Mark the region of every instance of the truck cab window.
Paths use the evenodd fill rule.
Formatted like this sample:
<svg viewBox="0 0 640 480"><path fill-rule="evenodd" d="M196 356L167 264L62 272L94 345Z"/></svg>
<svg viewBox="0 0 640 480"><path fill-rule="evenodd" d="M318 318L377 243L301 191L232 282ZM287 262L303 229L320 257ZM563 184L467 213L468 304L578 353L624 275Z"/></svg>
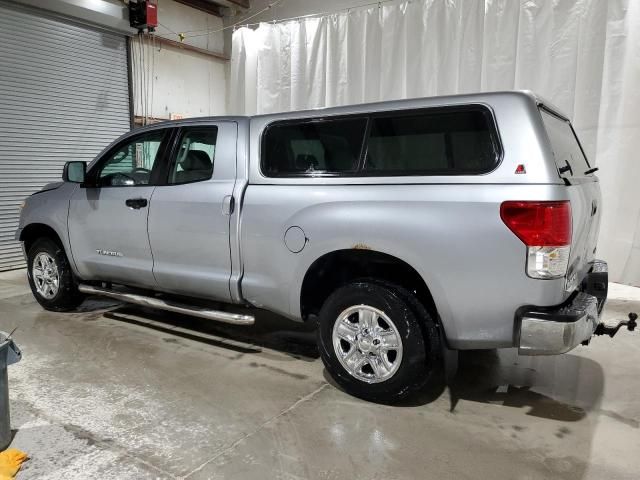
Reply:
<svg viewBox="0 0 640 480"><path fill-rule="evenodd" d="M154 168L165 132L164 130L158 130L141 135L127 141L110 153L109 157L102 166L98 175L98 186L133 186L150 184L152 172Z"/></svg>
<svg viewBox="0 0 640 480"><path fill-rule="evenodd" d="M210 127L186 130L182 137L181 141L171 166L169 177L169 184L178 184L195 182L207 180L212 177L215 154L218 127L212 126Z"/></svg>

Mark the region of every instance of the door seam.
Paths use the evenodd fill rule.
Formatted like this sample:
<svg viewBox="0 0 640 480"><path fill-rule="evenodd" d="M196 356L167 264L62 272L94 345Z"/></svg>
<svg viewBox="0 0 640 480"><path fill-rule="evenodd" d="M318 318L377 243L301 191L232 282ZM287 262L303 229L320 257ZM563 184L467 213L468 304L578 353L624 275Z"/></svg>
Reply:
<svg viewBox="0 0 640 480"><path fill-rule="evenodd" d="M157 279L155 276L155 263L149 230L149 218L152 205L152 198L156 190L157 186L154 186L149 199L149 204L147 209L146 224L146 228L147 236L152 262L152 270L151 272L157 287L159 284Z"/></svg>

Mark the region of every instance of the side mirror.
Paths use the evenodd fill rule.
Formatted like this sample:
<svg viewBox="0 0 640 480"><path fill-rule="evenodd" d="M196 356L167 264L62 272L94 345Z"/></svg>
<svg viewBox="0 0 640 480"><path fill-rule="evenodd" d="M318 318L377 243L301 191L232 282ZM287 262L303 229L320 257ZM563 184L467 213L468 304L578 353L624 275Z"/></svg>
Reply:
<svg viewBox="0 0 640 480"><path fill-rule="evenodd" d="M82 161L73 161L67 162L64 166L63 173L62 177L64 182L80 183L84 183L86 175L86 162Z"/></svg>

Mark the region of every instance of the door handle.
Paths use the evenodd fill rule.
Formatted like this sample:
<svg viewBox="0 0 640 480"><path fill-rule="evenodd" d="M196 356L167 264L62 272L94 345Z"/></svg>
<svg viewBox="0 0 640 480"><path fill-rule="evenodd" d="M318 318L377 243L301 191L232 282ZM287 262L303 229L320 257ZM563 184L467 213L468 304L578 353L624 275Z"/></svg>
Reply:
<svg viewBox="0 0 640 480"><path fill-rule="evenodd" d="M234 209L235 201L233 196L231 195L226 195L223 199L222 207L222 211L223 215L230 215L233 213Z"/></svg>
<svg viewBox="0 0 640 480"><path fill-rule="evenodd" d="M127 199L125 202L126 206L133 209L139 209L145 207L147 207L148 203L147 199L143 198L134 198L132 199Z"/></svg>
<svg viewBox="0 0 640 480"><path fill-rule="evenodd" d="M573 173L572 168L568 160L565 160L565 166L559 168L558 170L560 174L564 174L565 173L568 171L573 177Z"/></svg>

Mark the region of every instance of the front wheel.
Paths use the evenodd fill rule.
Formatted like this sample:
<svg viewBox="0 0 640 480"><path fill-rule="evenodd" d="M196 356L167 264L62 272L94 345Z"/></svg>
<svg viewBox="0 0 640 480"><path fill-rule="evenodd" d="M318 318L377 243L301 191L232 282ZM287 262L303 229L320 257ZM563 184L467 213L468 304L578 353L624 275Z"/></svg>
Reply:
<svg viewBox="0 0 640 480"><path fill-rule="evenodd" d="M437 326L429 314L410 293L400 287L380 282L366 280L341 287L331 294L322 307L319 317L319 346L323 362L335 381L350 394L368 400L387 403L394 402L423 387L429 380L439 365L440 346Z"/></svg>
<svg viewBox="0 0 640 480"><path fill-rule="evenodd" d="M75 309L83 300L83 295L79 292L64 249L57 243L47 237L36 240L27 253L28 267L28 279L33 295L40 305L47 310L56 311L67 311Z"/></svg>

